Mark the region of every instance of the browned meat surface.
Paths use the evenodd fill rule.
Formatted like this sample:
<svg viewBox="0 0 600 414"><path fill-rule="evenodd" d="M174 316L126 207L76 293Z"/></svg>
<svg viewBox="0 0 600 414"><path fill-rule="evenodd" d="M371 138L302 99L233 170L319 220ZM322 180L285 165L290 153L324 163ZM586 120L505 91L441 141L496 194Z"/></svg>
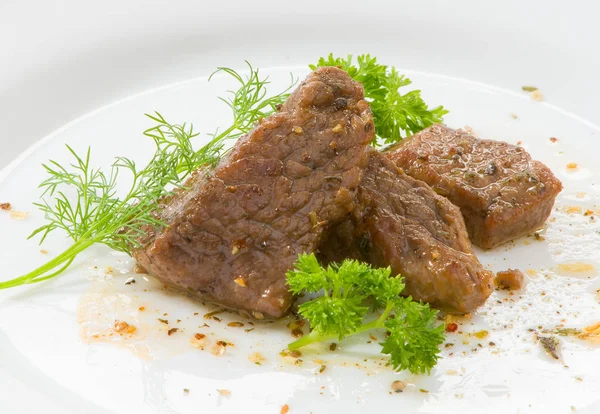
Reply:
<svg viewBox="0 0 600 414"><path fill-rule="evenodd" d="M450 203L447 199L438 195L427 185L406 175L389 159L377 151L372 150L368 166L358 191L358 205L350 218L332 230L327 241L321 247L321 257L325 262L339 261L349 256L382 267L391 266L393 273L403 275L406 283L405 293L450 312L466 313L472 311L485 302L492 291L492 273L484 269L473 253L463 219L458 208Z"/></svg>
<svg viewBox="0 0 600 414"><path fill-rule="evenodd" d="M495 283L499 288L503 289L512 290L516 290L521 289L524 283L524 275L520 270L516 269L509 269L505 271L500 271L496 273Z"/></svg>
<svg viewBox="0 0 600 414"><path fill-rule="evenodd" d="M175 196L165 208L164 216L169 225L149 240L145 247L133 254L140 266L164 282L186 290L195 296L204 297L228 306L249 311L257 318L282 316L288 310L292 299L285 284L285 272L291 268L300 252L314 252L321 243L327 229L345 219L355 206L356 190L367 162L367 147L373 137L373 120L368 104L363 99L363 87L338 68L317 68L298 88L278 112L265 119L237 143L230 153L210 175L199 173L187 183L191 190Z"/></svg>
<svg viewBox="0 0 600 414"><path fill-rule="evenodd" d="M389 149L388 156L409 175L427 183L438 193L449 198L451 202L461 208L473 244L488 249L507 241L529 233L542 226L550 213L556 197L562 188L562 184L543 163L533 160L523 148L498 141L478 139L460 130L454 130L442 125L434 125Z"/></svg>

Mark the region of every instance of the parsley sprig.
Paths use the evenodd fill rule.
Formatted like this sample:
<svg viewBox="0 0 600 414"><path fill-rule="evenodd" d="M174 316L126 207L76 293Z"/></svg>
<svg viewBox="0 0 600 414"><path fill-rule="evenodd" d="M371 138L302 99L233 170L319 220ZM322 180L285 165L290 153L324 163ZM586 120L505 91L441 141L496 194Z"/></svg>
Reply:
<svg viewBox="0 0 600 414"><path fill-rule="evenodd" d="M373 268L368 264L348 259L339 264L334 264L324 268L318 262L314 254L301 254L295 264L295 268L287 273L287 283L293 294L308 293L322 293L322 296L303 303L299 306L299 313L310 322L311 332L288 346L291 351L316 342L339 340L362 332L380 329L387 332L381 352L390 356L390 364L397 370L409 370L414 373L429 373L439 358L439 345L444 341L443 326L436 323L437 311L430 309L428 305L414 301L409 297L400 297L405 286L401 276L392 277L390 268ZM374 320L368 321L370 311L381 312Z"/></svg>
<svg viewBox="0 0 600 414"><path fill-rule="evenodd" d="M335 58L331 53L327 58L321 57L315 65L310 65L311 70L321 66L336 66L346 71L355 80L363 84L366 99L370 104L373 113L376 135L373 142L376 146L382 140L386 145L399 141L408 135L416 133L433 124L443 122L443 116L449 112L441 106L430 109L421 97L421 90L410 91L404 94L400 93L399 89L411 84L411 80L398 73L395 67L390 67L377 63L376 58L367 54L358 56L354 65L352 54L345 58Z"/></svg>

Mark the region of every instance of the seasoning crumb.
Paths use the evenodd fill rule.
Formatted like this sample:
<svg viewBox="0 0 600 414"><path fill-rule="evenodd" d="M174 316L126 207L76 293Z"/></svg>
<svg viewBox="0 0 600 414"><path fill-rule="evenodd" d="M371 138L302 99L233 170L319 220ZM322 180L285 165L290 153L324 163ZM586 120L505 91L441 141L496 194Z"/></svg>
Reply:
<svg viewBox="0 0 600 414"><path fill-rule="evenodd" d="M245 280L241 277L237 277L239 278L234 279L234 281L238 286L245 287L247 286Z"/></svg>
<svg viewBox="0 0 600 414"><path fill-rule="evenodd" d="M164 323L162 324L167 324L169 323L168 320L159 318L157 318L159 322Z"/></svg>
<svg viewBox="0 0 600 414"><path fill-rule="evenodd" d="M403 381L397 380L391 384L391 388L393 392L398 393L399 393L403 392L406 387L406 385Z"/></svg>
<svg viewBox="0 0 600 414"><path fill-rule="evenodd" d="M300 338L300 337L304 336L304 333L302 329L298 327L298 328L293 329L291 332L292 337L296 338Z"/></svg>
<svg viewBox="0 0 600 414"><path fill-rule="evenodd" d="M206 334L197 333L192 336L190 340L190 344L194 347L203 350L206 344L207 341Z"/></svg>
<svg viewBox="0 0 600 414"><path fill-rule="evenodd" d="M118 320L114 320L114 329L117 333L122 334L132 334L136 331L136 327L127 323L127 322L122 321Z"/></svg>
<svg viewBox="0 0 600 414"><path fill-rule="evenodd" d="M558 138L554 137L550 137L549 140L553 143L555 143L559 141Z"/></svg>
<svg viewBox="0 0 600 414"><path fill-rule="evenodd" d="M253 317L258 320L262 320L264 319L264 315L260 312L253 311L252 314Z"/></svg>
<svg viewBox="0 0 600 414"><path fill-rule="evenodd" d="M125 285L128 285L136 283L136 282L135 278L131 277L126 280Z"/></svg>
<svg viewBox="0 0 600 414"><path fill-rule="evenodd" d="M337 347L337 344L335 343L331 343L329 346L329 350L331 351L335 351ZM600 295L600 290L599 293Z"/></svg>
<svg viewBox="0 0 600 414"><path fill-rule="evenodd" d="M537 338L540 342L546 353L554 359L559 361L560 357L558 353L558 348L560 343L558 339L554 337L550 336L544 337L546 336L539 336L538 334Z"/></svg>
<svg viewBox="0 0 600 414"><path fill-rule="evenodd" d="M219 343L223 341L219 341L219 342L211 347L210 351L212 355L216 356L220 356L224 354L226 350L226 346L222 345L223 344Z"/></svg>
<svg viewBox="0 0 600 414"><path fill-rule="evenodd" d="M446 373L448 375L458 375L458 371L451 369L452 370L447 370Z"/></svg>
<svg viewBox="0 0 600 414"><path fill-rule="evenodd" d="M203 319L213 319L214 321L214 316L218 314L222 313L226 310L222 309L220 309L218 310L206 313L203 317L205 318Z"/></svg>
<svg viewBox="0 0 600 414"><path fill-rule="evenodd" d="M326 365L321 365L319 369L319 373L323 373L326 369Z"/></svg>
<svg viewBox="0 0 600 414"><path fill-rule="evenodd" d="M496 344L494 342L490 341L489 344L490 347L494 347Z"/></svg>
<svg viewBox="0 0 600 414"><path fill-rule="evenodd" d="M449 323L447 324L446 325L446 329L445 327L446 332L450 332L452 333L457 331L458 327L459 326L455 323Z"/></svg>
<svg viewBox="0 0 600 414"><path fill-rule="evenodd" d="M186 388L183 389L184 394L189 394L190 390Z"/></svg>
<svg viewBox="0 0 600 414"><path fill-rule="evenodd" d="M487 330L481 330L479 331L474 333L474 336L479 339L483 339L487 337L489 333L488 332Z"/></svg>
<svg viewBox="0 0 600 414"><path fill-rule="evenodd" d="M169 337L170 336L174 334L179 331L179 328L172 328L170 329L169 329L167 333Z"/></svg>
<svg viewBox="0 0 600 414"><path fill-rule="evenodd" d="M303 133L303 128L298 126L293 128L293 132L298 135L302 135Z"/></svg>
<svg viewBox="0 0 600 414"><path fill-rule="evenodd" d="M429 391L425 389L422 389L422 388L418 390L422 393L429 393Z"/></svg>
<svg viewBox="0 0 600 414"><path fill-rule="evenodd" d="M227 326L232 327L242 327L245 325L241 322L233 321L228 323Z"/></svg>
<svg viewBox="0 0 600 414"><path fill-rule="evenodd" d="M217 389L218 393L222 396L223 396L227 397L231 395L231 391L226 389Z"/></svg>
<svg viewBox="0 0 600 414"><path fill-rule="evenodd" d="M292 350L290 351L286 349L281 352L280 353L280 357L281 355L283 361L289 364L298 365L298 366L302 365L303 361L303 360L299 358L303 355L301 352L297 350Z"/></svg>
<svg viewBox="0 0 600 414"><path fill-rule="evenodd" d="M534 86L522 86L521 89L526 92L534 92L538 90L538 88Z"/></svg>
<svg viewBox="0 0 600 414"><path fill-rule="evenodd" d="M571 170L576 169L578 168L578 164L573 162L567 164L567 169Z"/></svg>
<svg viewBox="0 0 600 414"><path fill-rule="evenodd" d="M518 116L514 113L510 113L511 118L516 119L518 119Z"/></svg>
<svg viewBox="0 0 600 414"><path fill-rule="evenodd" d="M280 414L287 414L289 412L289 408L288 404L286 404L281 407Z"/></svg>
<svg viewBox="0 0 600 414"><path fill-rule="evenodd" d="M48 254L48 250L42 249L40 251L41 254Z"/></svg>
<svg viewBox="0 0 600 414"><path fill-rule="evenodd" d="M336 126L332 128L332 132L336 134L342 132L344 129L342 125L341 124L337 124Z"/></svg>
<svg viewBox="0 0 600 414"><path fill-rule="evenodd" d="M259 352L255 352L248 355L248 359L249 361L254 363L257 365L262 365L262 363L266 360L264 356L260 353Z"/></svg>
<svg viewBox="0 0 600 414"><path fill-rule="evenodd" d="M106 270L105 271L106 274L112 274L114 270L111 266L107 266Z"/></svg>
<svg viewBox="0 0 600 414"><path fill-rule="evenodd" d="M25 220L29 214L30 213L11 210L10 213L10 218L14 219L15 220Z"/></svg>
<svg viewBox="0 0 600 414"><path fill-rule="evenodd" d="M6 202L4 203L0 203L0 210L6 211L10 211L12 207L10 203Z"/></svg>
<svg viewBox="0 0 600 414"><path fill-rule="evenodd" d="M314 227L317 226L319 220L315 211L310 211L312 212L309 212L308 216L312 226Z"/></svg>
<svg viewBox="0 0 600 414"><path fill-rule="evenodd" d="M144 311L145 309L145 307L143 306L141 306L137 309L140 311Z"/></svg>

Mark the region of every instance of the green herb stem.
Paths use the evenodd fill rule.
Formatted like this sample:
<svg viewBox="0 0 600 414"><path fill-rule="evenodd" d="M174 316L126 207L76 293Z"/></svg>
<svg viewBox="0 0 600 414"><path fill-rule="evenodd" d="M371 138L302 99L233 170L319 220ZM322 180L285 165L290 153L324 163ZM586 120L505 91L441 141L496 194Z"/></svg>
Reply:
<svg viewBox="0 0 600 414"><path fill-rule="evenodd" d="M95 242L88 240L81 240L76 242L60 254L36 269L20 277L4 282L0 282L0 289L5 289L26 284L31 284L43 281L51 278L63 272L73 261L77 255L91 246ZM49 273L53 270L62 266L57 272Z"/></svg>
<svg viewBox="0 0 600 414"><path fill-rule="evenodd" d="M36 269L17 278L0 283L0 289L40 282L60 275L67 269L79 254L94 244L104 244L112 249L130 254L138 248L148 229L160 230L166 223L156 216L161 199L172 194L172 188L181 188L186 178L194 171L202 167L214 167L225 153L225 141L236 139L251 130L260 119L269 115L286 100L295 82L293 76L290 86L280 94L268 97L266 87L269 83L268 78L259 76L259 71L248 64L250 74L244 77L230 68L219 68L215 73L224 72L238 82L239 89L228 92L227 98L219 98L232 109L233 119L231 125L222 132L215 132L208 143L197 151L193 149L191 140L197 136L192 126L169 124L159 112L146 116L157 124L143 132L145 136L153 140L156 147L155 154L146 166L139 169L133 160L118 156L109 171L105 172L90 165L91 153L89 147L85 155L79 155L72 147L66 146L74 161L65 165L52 160L43 166L49 176L39 185L43 190L41 201L35 204L44 214L47 222L32 232L29 238L40 235L42 244L49 233L60 230L73 240L73 244L63 252ZM131 175L132 182L126 195L122 198L117 197L117 179L121 177L123 170ZM64 194L74 192L77 197L68 197Z"/></svg>
<svg viewBox="0 0 600 414"><path fill-rule="evenodd" d="M314 343L332 341L337 339L339 335L324 335L314 330L307 335L287 345L289 350L295 350ZM385 328L385 322L389 316L393 308L393 304L389 303L386 307L381 315L376 319L357 328L352 335L354 335L373 330Z"/></svg>

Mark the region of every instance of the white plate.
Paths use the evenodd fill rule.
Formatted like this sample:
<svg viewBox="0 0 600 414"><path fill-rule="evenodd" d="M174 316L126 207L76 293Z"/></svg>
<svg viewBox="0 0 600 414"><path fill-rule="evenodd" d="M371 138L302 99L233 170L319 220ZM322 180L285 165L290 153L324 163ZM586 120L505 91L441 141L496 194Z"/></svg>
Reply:
<svg viewBox="0 0 600 414"><path fill-rule="evenodd" d="M307 63L328 52L369 52L402 69L431 103L442 103L451 110L445 121L454 128L469 125L480 135L521 144L551 168L566 186L539 242L531 236L478 256L494 271L512 267L527 271L529 282L522 294L495 293L470 321L460 321L462 334L449 334L443 358L428 378L390 371L367 336L350 340L334 352L318 348L303 351L301 367L278 355L292 338L284 322L254 326L232 314L220 314L221 322L202 318L214 308L163 291L157 283L136 275L137 284L124 285L134 266L131 260L98 247L83 254L67 274L48 283L0 293L0 398L4 413L22 413L43 409L47 413L245 412L276 413L287 403L290 413L349 412L390 409L427 413L600 412L600 349L587 342L562 337L562 363L546 357L529 328L553 328L562 323L575 329L600 321L597 272L600 265L600 226L582 213L596 210L600 193L595 182L600 170L597 158L600 117L594 99L600 92L598 55L591 52L600 33L592 18L598 7L589 3L584 10L558 8L559 3L533 2L527 7L508 1L491 12L476 2L449 5L424 2L353 7L304 1L301 8L276 2L261 7L234 1L204 9L197 5L175 10L145 3L126 12L109 1L96 10L68 1L61 10L40 2L39 22L16 3L5 7L0 28L17 40L0 50L16 64L0 72L0 113L5 116L2 161L52 129L66 123L0 172L0 201L11 201L16 210L30 212L26 220L17 221L0 213L0 260L3 280L14 277L44 262L68 245L61 237L53 237L42 248L24 238L44 220L30 204L38 198L37 184L44 178L39 164L50 158L66 161L65 142L82 151L90 144L97 165L107 165L115 154L144 159L151 151L140 132L151 124L141 114L157 109L174 122L190 121L204 134L227 122L229 113L215 98L232 84L221 76L208 83L204 77L139 94L143 90L210 73L216 65L229 65L242 69L246 58L272 76L274 89L286 84L290 71L303 77ZM93 340L88 332L109 327L118 318L139 327L131 340ZM208 334L210 345L221 339L235 344L219 357L191 347L188 340L196 331ZM539 86L547 99L537 103L519 89L524 83ZM390 395L390 384L397 378L410 384L404 393ZM71 118L112 101L118 101L67 124ZM259 367L247 358L257 351L266 359ZM21 25L32 19L38 29L25 31ZM471 335L483 329L490 332L483 340ZM227 327L229 321L243 321L244 327ZM570 161L579 164L575 172L565 168ZM173 336L166 335L169 327L181 328ZM582 264L590 271L568 271Z"/></svg>

